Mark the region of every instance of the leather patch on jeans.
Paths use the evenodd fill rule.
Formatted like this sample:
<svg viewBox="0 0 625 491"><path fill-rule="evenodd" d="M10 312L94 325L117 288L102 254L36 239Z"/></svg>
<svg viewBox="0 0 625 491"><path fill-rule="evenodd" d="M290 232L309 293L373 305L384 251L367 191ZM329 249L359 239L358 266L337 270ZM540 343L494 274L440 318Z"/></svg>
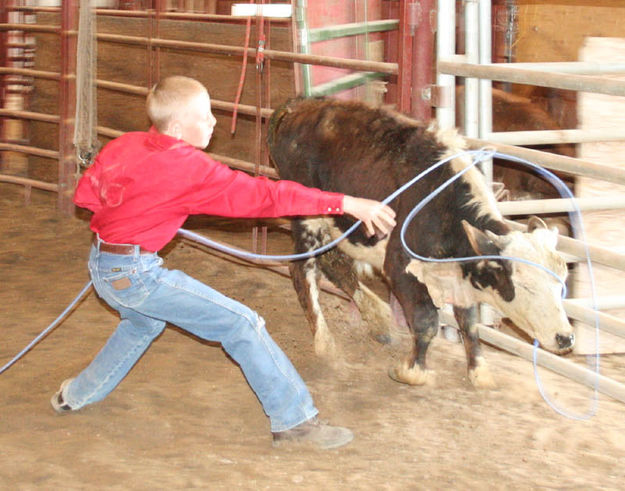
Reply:
<svg viewBox="0 0 625 491"><path fill-rule="evenodd" d="M131 286L131 282L129 278L125 277L111 282L112 287L117 290L123 290L128 288Z"/></svg>

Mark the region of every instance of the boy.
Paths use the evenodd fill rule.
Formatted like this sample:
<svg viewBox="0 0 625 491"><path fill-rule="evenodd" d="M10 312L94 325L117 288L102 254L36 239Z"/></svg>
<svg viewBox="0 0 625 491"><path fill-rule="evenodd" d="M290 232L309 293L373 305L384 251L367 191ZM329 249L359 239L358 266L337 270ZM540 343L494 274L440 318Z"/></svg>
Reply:
<svg viewBox="0 0 625 491"><path fill-rule="evenodd" d="M292 182L255 178L214 161L202 151L209 143L216 121L211 112L209 94L200 82L186 77L177 76L164 79L151 90L147 99L147 113L153 125L149 132L130 132L108 143L78 183L74 199L75 204L93 211L90 227L95 234L89 260L90 275L98 295L120 314L121 320L116 330L89 366L76 377L65 381L51 400L54 409L61 413L79 409L88 404L101 400L117 386L169 321L202 339L220 342L225 351L237 362L269 417L275 446L288 442L311 442L323 448L334 448L348 443L354 437L350 430L321 422L307 388L286 356L273 341L265 329L263 319L255 312L181 272L162 268L163 261L157 254L173 237L190 214L206 214L233 217L265 217L348 213L361 220L372 235L377 227L385 235L395 224L393 210L377 202L308 188Z"/></svg>

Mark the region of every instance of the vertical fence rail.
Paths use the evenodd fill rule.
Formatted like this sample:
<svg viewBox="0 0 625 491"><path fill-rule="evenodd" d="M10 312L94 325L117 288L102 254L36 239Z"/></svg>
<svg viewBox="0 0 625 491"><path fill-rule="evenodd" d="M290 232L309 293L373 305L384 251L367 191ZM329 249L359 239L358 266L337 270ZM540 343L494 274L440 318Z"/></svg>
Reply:
<svg viewBox="0 0 625 491"><path fill-rule="evenodd" d="M479 27L478 41L479 47L479 53L478 60L481 65L492 62L492 49L493 45L492 34L492 24L493 26L491 0L486 1L481 0L478 7ZM493 118L492 97L492 81L487 79L480 79L478 83L479 85L479 97L478 132L479 138L485 138L492 133ZM480 165L486 177L488 183L492 183L493 172L492 161L485 161Z"/></svg>
<svg viewBox="0 0 625 491"><path fill-rule="evenodd" d="M4 67L8 65L7 61L8 49L8 44L7 40L9 35L8 31L2 31L0 34L0 66ZM6 103L6 88L7 84L6 81L9 75L0 75L0 108L4 108ZM8 5L9 1L0 2L0 23L8 23ZM0 141L4 140L5 128L5 118L0 118ZM2 170L4 165L4 152L0 152L0 170Z"/></svg>
<svg viewBox="0 0 625 491"><path fill-rule="evenodd" d="M73 146L73 135L75 111L76 87L75 79L76 69L76 61L78 17L78 0L64 0L62 4L61 19L61 74L59 88L59 112L60 116L59 129L58 207L63 214L70 215L75 211L72 199L75 184L76 164L76 158Z"/></svg>
<svg viewBox="0 0 625 491"><path fill-rule="evenodd" d="M147 26L148 34L147 57L147 72L146 80L147 88L149 89L160 79L160 47L151 45L151 39L160 37L160 23L162 15L166 8L165 4L165 0L152 0L152 9L148 11Z"/></svg>
<svg viewBox="0 0 625 491"><path fill-rule="evenodd" d="M397 81L398 90L397 97L397 108L400 112L409 113L411 101L411 82L413 58L413 38L411 35L411 27L408 21L410 18L410 10L412 3L408 0L400 0L399 4L400 6L399 17L400 21L399 26L398 54L399 70Z"/></svg>
<svg viewBox="0 0 625 491"><path fill-rule="evenodd" d="M455 54L455 45L456 37L455 33L456 17L456 4L455 0L438 0L437 31L437 60L450 57ZM436 118L441 129L447 129L455 126L455 77L437 70L437 92L439 93L436 111Z"/></svg>
<svg viewBox="0 0 625 491"><path fill-rule="evenodd" d="M464 21L465 27L464 31L465 59L470 63L478 63L479 59L479 35L478 12L478 0L466 0L464 7ZM479 106L479 86L477 78L467 77L464 80L465 87L464 96L464 131L467 137L476 137L479 132L479 122L478 118Z"/></svg>
<svg viewBox="0 0 625 491"><path fill-rule="evenodd" d="M415 3L413 23L413 43L412 48L414 60L412 65L411 110L410 114L416 119L423 121L429 121L432 116L432 109L430 98L426 96L427 90L431 88L433 81L434 43L435 24L433 25L435 17L435 0L423 0Z"/></svg>

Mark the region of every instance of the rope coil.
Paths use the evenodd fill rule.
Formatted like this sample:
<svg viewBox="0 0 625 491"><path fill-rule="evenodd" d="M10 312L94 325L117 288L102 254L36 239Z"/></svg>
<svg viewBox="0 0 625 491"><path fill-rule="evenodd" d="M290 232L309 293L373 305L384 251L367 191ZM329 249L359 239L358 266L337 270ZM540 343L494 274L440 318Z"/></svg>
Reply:
<svg viewBox="0 0 625 491"><path fill-rule="evenodd" d="M97 100L95 76L97 70L96 63L97 56L96 51L96 14L91 5L91 0L80 0L79 25L77 40L76 78L76 106L73 143L76 149L79 166L86 167L90 166L93 159L100 147L97 130Z"/></svg>

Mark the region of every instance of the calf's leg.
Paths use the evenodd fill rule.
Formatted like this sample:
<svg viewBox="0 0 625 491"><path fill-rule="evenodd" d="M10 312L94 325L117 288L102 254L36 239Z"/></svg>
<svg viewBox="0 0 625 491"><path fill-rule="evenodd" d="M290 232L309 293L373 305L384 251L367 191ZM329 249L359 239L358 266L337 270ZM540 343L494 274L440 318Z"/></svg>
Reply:
<svg viewBox="0 0 625 491"><path fill-rule="evenodd" d="M333 356L336 352L336 346L332 335L329 330L319 302L319 288L318 283L321 272L319 266L319 255L305 260L290 263L289 267L292 281L300 303L305 312L310 327L314 337L315 354L322 356ZM292 235L294 240L296 252L301 253L319 248L331 241L331 238L324 220L314 219L312 220L293 220L292 225Z"/></svg>
<svg viewBox="0 0 625 491"><path fill-rule="evenodd" d="M467 358L468 372L468 377L473 386L477 388L495 388L496 384L491 374L487 364L481 352L481 348L477 326L477 308L474 306L468 308L454 307L454 315L458 324L463 340Z"/></svg>
<svg viewBox="0 0 625 491"><path fill-rule="evenodd" d="M329 330L319 303L318 270L314 258L304 261L293 262L289 266L292 281L300 303L304 311L314 338L314 348L316 354L322 356L333 355L336 351L335 343L332 335Z"/></svg>
<svg viewBox="0 0 625 491"><path fill-rule="evenodd" d="M336 247L318 258L319 267L329 281L345 292L354 302L359 309L362 319L368 326L370 335L379 342L388 344L391 340L390 327L392 320L392 315L389 304L385 302L372 291L360 282L354 268L354 260Z"/></svg>
<svg viewBox="0 0 625 491"><path fill-rule="evenodd" d="M391 276L392 289L404 311L406 319L413 337L413 344L411 352L399 366L393 367L389 370L389 376L394 380L412 385L434 384L434 372L426 368L426 355L431 341L437 333L438 327L438 312L431 300L426 287L413 276L405 273L400 273Z"/></svg>

